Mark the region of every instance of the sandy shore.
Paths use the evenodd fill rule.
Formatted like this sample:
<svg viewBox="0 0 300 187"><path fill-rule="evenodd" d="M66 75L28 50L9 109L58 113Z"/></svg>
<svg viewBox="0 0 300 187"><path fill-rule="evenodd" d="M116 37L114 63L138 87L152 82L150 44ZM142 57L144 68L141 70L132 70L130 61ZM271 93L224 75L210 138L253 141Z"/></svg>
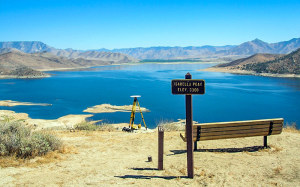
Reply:
<svg viewBox="0 0 300 187"><path fill-rule="evenodd" d="M254 75L259 76L277 77L294 78L300 78L300 75L294 74L280 74L262 73L258 73L251 71L241 70L233 69L218 67L219 68L213 67L209 67L211 68L201 69L197 70L200 71L217 72L222 72L236 74Z"/></svg>
<svg viewBox="0 0 300 187"><path fill-rule="evenodd" d="M0 120L5 120L3 119L12 120L16 120L20 121L24 124L32 127L36 130L49 129L70 129L74 128L74 125L86 120L86 118L93 116L92 114L82 115L72 115L72 114L60 117L60 118L52 120L38 119L33 119L28 116L28 114L24 113L17 113L13 111L9 110L0 110Z"/></svg>
<svg viewBox="0 0 300 187"><path fill-rule="evenodd" d="M199 142L198 146L201 150L194 152L195 179L190 179L186 178L186 159L185 144L179 136L179 132L165 132L164 171L157 171L157 132L143 133L107 132L78 132L56 131L54 133L58 136L68 145L75 146L76 153L64 155L52 162L48 163L41 162L37 165L0 168L0 186L125 186L129 185L138 186L183 186L187 185L196 186L300 186L300 133L284 132L279 135L271 136L267 139L272 149L258 150L256 146L261 146L263 143L263 137L240 138L236 139L218 140ZM149 155L153 157L153 162L146 162ZM30 162L34 162L40 159L38 158Z"/></svg>
<svg viewBox="0 0 300 187"><path fill-rule="evenodd" d="M51 77L50 75L38 76L24 76L10 75L0 75L0 79L33 79L44 78Z"/></svg>
<svg viewBox="0 0 300 187"><path fill-rule="evenodd" d="M21 102L9 100L0 100L0 106L6 106L10 107L17 106L30 106L34 105L43 106L51 106L51 104L43 103L39 103L25 102Z"/></svg>
<svg viewBox="0 0 300 187"><path fill-rule="evenodd" d="M100 105L96 105L92 107L90 107L84 110L83 112L94 113L105 113L122 112L131 112L132 108L132 105L127 105L119 106L107 104L102 104ZM144 112L149 112L151 111L143 107L141 107L141 111ZM140 112L137 106L136 111Z"/></svg>

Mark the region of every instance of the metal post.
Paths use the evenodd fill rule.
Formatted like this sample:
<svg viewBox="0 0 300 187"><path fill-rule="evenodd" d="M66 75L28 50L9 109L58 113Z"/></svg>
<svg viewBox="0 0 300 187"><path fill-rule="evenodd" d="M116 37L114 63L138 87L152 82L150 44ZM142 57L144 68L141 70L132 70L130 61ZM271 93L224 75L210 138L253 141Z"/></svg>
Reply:
<svg viewBox="0 0 300 187"><path fill-rule="evenodd" d="M163 127L159 126L158 127L158 170L163 170L163 160L164 144L164 131Z"/></svg>
<svg viewBox="0 0 300 187"><path fill-rule="evenodd" d="M264 148L265 148L269 147L267 145L267 136L264 136Z"/></svg>
<svg viewBox="0 0 300 187"><path fill-rule="evenodd" d="M193 178L194 176L194 169L193 152L193 129L192 124L193 126L192 108L192 95L186 95L186 130L187 148L187 166L188 178ZM185 79L191 79L192 77L190 73L188 73L185 75Z"/></svg>
<svg viewBox="0 0 300 187"><path fill-rule="evenodd" d="M197 151L197 141L195 141L194 144L194 151Z"/></svg>

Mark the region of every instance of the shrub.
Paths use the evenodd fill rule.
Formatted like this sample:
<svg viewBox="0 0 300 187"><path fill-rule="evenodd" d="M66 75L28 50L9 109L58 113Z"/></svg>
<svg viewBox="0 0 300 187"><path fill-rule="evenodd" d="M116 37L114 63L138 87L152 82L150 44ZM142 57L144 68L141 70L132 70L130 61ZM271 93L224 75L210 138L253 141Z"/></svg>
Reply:
<svg viewBox="0 0 300 187"><path fill-rule="evenodd" d="M300 130L298 129L297 128L297 124L294 122L290 124L288 123L287 122L284 126L284 131L287 132L300 133Z"/></svg>
<svg viewBox="0 0 300 187"><path fill-rule="evenodd" d="M0 122L0 156L6 156L15 155L16 157L23 158L28 158L43 155L51 151L59 150L61 148L62 144L59 139L52 135L40 132L32 132L30 128L24 126L17 121L11 121L8 120Z"/></svg>
<svg viewBox="0 0 300 187"><path fill-rule="evenodd" d="M110 131L108 132L115 131L116 130L115 126L114 128L112 124L103 123L99 125L98 124L98 129L101 131Z"/></svg>
<svg viewBox="0 0 300 187"><path fill-rule="evenodd" d="M177 121L179 122L166 121L162 120L164 121L160 121L158 124L158 126L162 126L165 132L166 131L184 131L185 127L185 121L181 120Z"/></svg>
<svg viewBox="0 0 300 187"><path fill-rule="evenodd" d="M89 122L84 121L80 123L76 125L75 124L75 129L78 130L79 130L94 131L98 129L97 125L93 124Z"/></svg>

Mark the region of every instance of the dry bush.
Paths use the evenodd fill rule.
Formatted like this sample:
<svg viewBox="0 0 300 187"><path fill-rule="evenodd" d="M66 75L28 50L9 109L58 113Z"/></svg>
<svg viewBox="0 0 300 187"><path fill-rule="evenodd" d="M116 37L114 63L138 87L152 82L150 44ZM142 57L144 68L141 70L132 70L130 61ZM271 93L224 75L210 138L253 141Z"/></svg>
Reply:
<svg viewBox="0 0 300 187"><path fill-rule="evenodd" d="M90 122L88 122L84 121L80 123L75 125L75 129L78 130L92 131L96 131L98 128L98 126Z"/></svg>
<svg viewBox="0 0 300 187"><path fill-rule="evenodd" d="M46 133L38 132L32 132L30 128L26 127L17 121L4 120L0 122L0 156L14 156L18 158L32 158L36 156L40 156L52 151L58 150L61 148L62 144L60 140L54 136Z"/></svg>
<svg viewBox="0 0 300 187"><path fill-rule="evenodd" d="M162 126L164 130L165 131L169 132L174 131L184 131L185 129L185 125L184 125L180 122L176 122L168 121L162 120L164 121L160 121L158 124L158 126Z"/></svg>
<svg viewBox="0 0 300 187"><path fill-rule="evenodd" d="M110 124L103 123L99 125L98 124L98 129L101 131L109 131L107 132L117 131L115 130L117 129Z"/></svg>
<svg viewBox="0 0 300 187"><path fill-rule="evenodd" d="M297 126L295 122L294 122L290 124L288 123L287 122L284 126L284 130L283 128L284 132L285 132L300 133L300 130L296 128L298 127Z"/></svg>

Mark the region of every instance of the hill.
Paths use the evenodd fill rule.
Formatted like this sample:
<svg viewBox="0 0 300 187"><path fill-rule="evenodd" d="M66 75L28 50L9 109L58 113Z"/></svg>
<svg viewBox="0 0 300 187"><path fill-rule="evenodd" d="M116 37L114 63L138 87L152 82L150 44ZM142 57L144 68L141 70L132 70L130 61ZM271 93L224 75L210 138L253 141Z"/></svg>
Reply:
<svg viewBox="0 0 300 187"><path fill-rule="evenodd" d="M243 58L233 61L229 63L220 64L215 67L235 67L237 68L246 64L251 64L260 62L264 62L272 60L284 55L274 54L256 54L249 57Z"/></svg>
<svg viewBox="0 0 300 187"><path fill-rule="evenodd" d="M299 49L287 55L277 58L273 60L261 63L257 63L251 64L252 63L244 64L241 68L242 70L251 71L253 71L259 73L263 73L282 74L296 74L300 75L300 47Z"/></svg>
<svg viewBox="0 0 300 187"><path fill-rule="evenodd" d="M94 66L107 65L111 64L129 62L130 60L125 55L121 59L117 53L117 57L107 57L106 60L96 60L81 58L72 59L64 57L54 55L50 53L45 52L39 53L26 53L19 51L15 49L2 49L2 54L0 54L0 74L2 78L16 76L14 77L23 78L45 77L49 75L39 71L42 71L64 69L85 68ZM107 60L110 59L110 61Z"/></svg>
<svg viewBox="0 0 300 187"><path fill-rule="evenodd" d="M208 71L215 71L235 73L250 74L266 75L273 76L300 76L300 48L295 51L289 54L285 55L263 54L257 54L249 57L236 60L229 63L220 64L210 68L204 70Z"/></svg>

